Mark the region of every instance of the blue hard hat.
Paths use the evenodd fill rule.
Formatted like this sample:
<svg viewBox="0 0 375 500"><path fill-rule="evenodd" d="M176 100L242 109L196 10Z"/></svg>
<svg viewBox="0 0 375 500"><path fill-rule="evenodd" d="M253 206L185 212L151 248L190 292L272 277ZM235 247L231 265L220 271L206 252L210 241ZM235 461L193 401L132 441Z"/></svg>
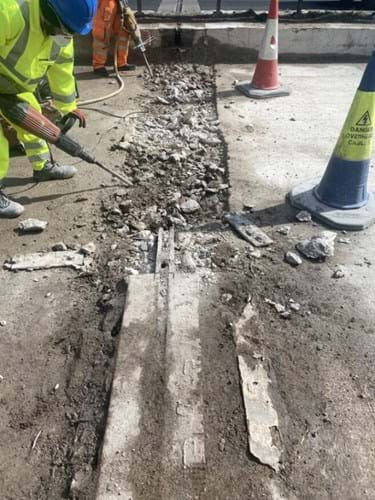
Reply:
<svg viewBox="0 0 375 500"><path fill-rule="evenodd" d="M64 25L73 33L84 35L88 34L92 29L93 19L97 9L97 0L48 0L48 3Z"/></svg>

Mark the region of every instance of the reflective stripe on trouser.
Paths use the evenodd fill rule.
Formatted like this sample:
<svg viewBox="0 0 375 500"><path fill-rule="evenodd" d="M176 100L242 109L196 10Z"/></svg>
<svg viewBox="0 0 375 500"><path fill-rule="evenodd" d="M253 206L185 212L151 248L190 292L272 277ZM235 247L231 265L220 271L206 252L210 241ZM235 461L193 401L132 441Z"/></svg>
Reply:
<svg viewBox="0 0 375 500"><path fill-rule="evenodd" d="M117 53L117 60L118 66L124 66L127 64L128 60L129 42L130 44L129 36L127 33L122 31L119 36L118 40Z"/></svg>
<svg viewBox="0 0 375 500"><path fill-rule="evenodd" d="M9 145L4 133L3 128L0 123L0 186L1 184L1 180L5 178L7 174L9 166Z"/></svg>
<svg viewBox="0 0 375 500"><path fill-rule="evenodd" d="M122 66L127 65L129 44L129 33L122 28L121 17L116 0L104 0L100 5L94 20L92 35L93 35L93 67L97 68L105 66L112 37L118 39L120 47L117 52L118 62L118 66Z"/></svg>
<svg viewBox="0 0 375 500"><path fill-rule="evenodd" d="M16 130L19 141L23 143L27 157L32 164L34 170L42 170L48 160L50 160L50 154L48 145L45 141L17 126L12 124L13 128ZM39 104L33 93L22 93L17 96L29 104L35 109L41 113L41 109ZM7 164L5 168L1 166L1 153L0 156L0 178L2 170L5 171L4 177L6 175L8 168Z"/></svg>
<svg viewBox="0 0 375 500"><path fill-rule="evenodd" d="M98 41L94 39L93 44L93 67L96 68L105 66L108 54L109 44L108 46L105 42L99 41Z"/></svg>

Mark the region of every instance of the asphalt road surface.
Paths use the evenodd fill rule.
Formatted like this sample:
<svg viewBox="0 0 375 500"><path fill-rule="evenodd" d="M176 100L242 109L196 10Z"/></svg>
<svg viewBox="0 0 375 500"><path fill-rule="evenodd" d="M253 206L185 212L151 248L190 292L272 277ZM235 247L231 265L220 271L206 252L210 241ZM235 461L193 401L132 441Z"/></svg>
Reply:
<svg viewBox="0 0 375 500"><path fill-rule="evenodd" d="M222 10L231 11L244 11L250 9L263 11L268 9L269 1L267 0L222 0ZM323 1L303 1L303 9L325 9L342 10L351 8L350 1L325 0ZM190 3L199 4L201 10L205 11L216 10L217 0L183 0L183 4ZM142 9L145 11L160 11L161 4L166 4L165 0L142 0ZM289 9L293 10L296 9L297 1L280 1L280 8L284 10ZM175 11L177 8L178 0L168 0L167 2L168 6L175 4L176 6ZM137 0L130 0L130 4L136 11L137 7ZM361 2L353 2L352 7L362 9Z"/></svg>

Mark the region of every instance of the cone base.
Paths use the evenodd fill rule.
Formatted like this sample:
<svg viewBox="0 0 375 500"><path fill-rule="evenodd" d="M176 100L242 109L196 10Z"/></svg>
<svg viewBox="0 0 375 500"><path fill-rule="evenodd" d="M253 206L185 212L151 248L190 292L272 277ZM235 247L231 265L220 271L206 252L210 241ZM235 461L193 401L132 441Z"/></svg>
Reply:
<svg viewBox="0 0 375 500"><path fill-rule="evenodd" d="M288 96L290 95L291 91L287 88L283 86L279 86L278 88L274 89L265 90L253 87L249 81L247 82L241 82L234 87L239 91L245 95L250 98L259 99L264 99L277 97Z"/></svg>
<svg viewBox="0 0 375 500"><path fill-rule="evenodd" d="M329 206L319 201L314 194L314 189L319 183L320 179L316 179L302 184L294 188L287 196L290 203L294 207L306 210L315 218L334 228L338 229L356 231L363 230L375 222L375 198L374 193L369 193L369 199L366 205L360 208L343 210Z"/></svg>

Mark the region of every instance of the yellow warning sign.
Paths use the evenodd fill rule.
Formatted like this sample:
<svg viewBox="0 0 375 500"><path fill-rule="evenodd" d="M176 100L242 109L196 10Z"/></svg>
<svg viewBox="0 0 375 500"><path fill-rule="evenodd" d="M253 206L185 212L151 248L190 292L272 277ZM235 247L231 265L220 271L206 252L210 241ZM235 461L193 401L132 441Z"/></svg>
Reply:
<svg viewBox="0 0 375 500"><path fill-rule="evenodd" d="M375 92L366 92L358 90L356 94L338 141L334 153L337 157L348 160L357 161L364 160L370 158L372 154L372 150L375 115Z"/></svg>

